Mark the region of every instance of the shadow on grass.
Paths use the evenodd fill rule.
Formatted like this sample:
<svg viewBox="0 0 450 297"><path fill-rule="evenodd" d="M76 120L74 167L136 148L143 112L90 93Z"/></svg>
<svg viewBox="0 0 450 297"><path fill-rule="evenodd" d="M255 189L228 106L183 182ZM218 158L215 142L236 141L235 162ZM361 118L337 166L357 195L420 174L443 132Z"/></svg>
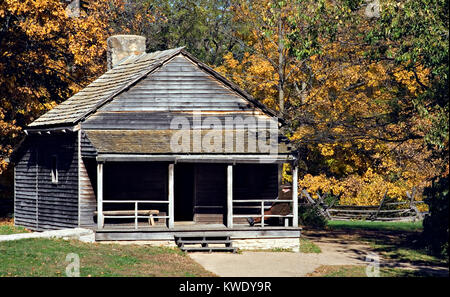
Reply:
<svg viewBox="0 0 450 297"><path fill-rule="evenodd" d="M364 243L368 244L368 249L364 250L360 250L353 248L346 250L353 252L360 259L365 259L368 250L381 256L382 261L381 266L386 269L391 269L385 273L391 272L397 276L417 276L440 275L448 275L448 259L441 259L428 255L421 238L421 230L392 230L384 229L378 230L367 228L334 228L329 226L322 229L315 229L304 227L303 234L313 241L336 243L341 244L350 248L350 244Z"/></svg>

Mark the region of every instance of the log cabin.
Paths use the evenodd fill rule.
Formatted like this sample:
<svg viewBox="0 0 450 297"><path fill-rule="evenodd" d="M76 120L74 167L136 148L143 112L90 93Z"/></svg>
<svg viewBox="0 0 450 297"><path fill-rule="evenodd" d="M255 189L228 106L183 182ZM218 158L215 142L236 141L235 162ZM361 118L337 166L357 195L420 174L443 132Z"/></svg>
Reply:
<svg viewBox="0 0 450 297"><path fill-rule="evenodd" d="M277 131L283 124L276 114L244 91L182 48L145 53L145 37L130 35L115 35L108 38L108 71L76 94L40 117L26 127L26 136L14 154L14 175L15 189L14 206L15 224L37 231L66 228L83 227L95 230L96 240L173 240L182 236L225 236L234 240L246 240L258 238L277 239L297 239L300 235L297 211L297 158L288 141ZM280 201L281 171L284 163L291 164L294 180L290 196ZM292 211L284 215L264 214L275 201L289 203ZM260 217L258 225L250 226L247 217ZM268 216L277 218L280 224L268 225Z"/></svg>

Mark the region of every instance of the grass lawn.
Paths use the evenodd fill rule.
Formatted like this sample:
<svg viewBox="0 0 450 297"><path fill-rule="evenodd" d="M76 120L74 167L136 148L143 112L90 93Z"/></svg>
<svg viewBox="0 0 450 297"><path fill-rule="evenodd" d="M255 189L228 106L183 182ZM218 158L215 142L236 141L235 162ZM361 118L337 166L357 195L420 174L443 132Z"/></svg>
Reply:
<svg viewBox="0 0 450 297"><path fill-rule="evenodd" d="M311 241L305 238L301 237L300 240L300 252L303 253L320 253L322 252L319 246L318 246Z"/></svg>
<svg viewBox="0 0 450 297"><path fill-rule="evenodd" d="M332 266L334 265L326 265L318 267L314 272L307 275L307 276L312 277L367 277L366 270L366 266L354 265L338 265ZM389 268L385 268L381 267L379 271L380 272L379 277L420 277L433 276L434 274L428 271L416 271L407 269Z"/></svg>
<svg viewBox="0 0 450 297"><path fill-rule="evenodd" d="M378 230L387 230L410 231L421 231L423 228L422 221L412 222L388 222L366 221L336 221L330 220L327 225L331 229L355 229Z"/></svg>
<svg viewBox="0 0 450 297"><path fill-rule="evenodd" d="M66 262L66 256L70 253L78 254L80 259L80 276L84 277L89 276L188 276L215 276L207 271L182 252L177 249L158 247L131 245L125 245L90 243L84 243L77 241L68 241L60 239L25 239L16 241L0 242L0 277L7 276L65 276L65 269L70 262Z"/></svg>
<svg viewBox="0 0 450 297"><path fill-rule="evenodd" d="M20 233L24 233L31 232L26 229L22 227L15 227L12 219L1 219L0 217L0 235L4 235Z"/></svg>

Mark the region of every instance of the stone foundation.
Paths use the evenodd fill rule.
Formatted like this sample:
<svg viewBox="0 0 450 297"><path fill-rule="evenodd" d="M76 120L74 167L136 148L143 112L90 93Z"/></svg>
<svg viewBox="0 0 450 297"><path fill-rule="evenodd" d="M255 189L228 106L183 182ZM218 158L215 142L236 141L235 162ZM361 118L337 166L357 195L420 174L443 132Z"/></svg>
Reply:
<svg viewBox="0 0 450 297"><path fill-rule="evenodd" d="M299 252L300 246L299 238L259 238L257 239L232 239L233 246L242 250L270 250L277 249L290 250L293 252ZM126 245L130 244L137 245L147 245L154 246L175 248L177 246L173 240L149 240L145 241L101 241L101 243L110 244L112 243L117 244Z"/></svg>
<svg viewBox="0 0 450 297"><path fill-rule="evenodd" d="M233 247L236 247L242 250L262 250L283 249L289 249L295 252L299 252L300 247L300 243L299 238L259 238L257 239L232 239Z"/></svg>
<svg viewBox="0 0 450 297"><path fill-rule="evenodd" d="M145 241L100 241L99 243L105 244L109 244L130 245L145 245L161 247L168 247L173 248L177 247L177 246L173 240L147 240Z"/></svg>

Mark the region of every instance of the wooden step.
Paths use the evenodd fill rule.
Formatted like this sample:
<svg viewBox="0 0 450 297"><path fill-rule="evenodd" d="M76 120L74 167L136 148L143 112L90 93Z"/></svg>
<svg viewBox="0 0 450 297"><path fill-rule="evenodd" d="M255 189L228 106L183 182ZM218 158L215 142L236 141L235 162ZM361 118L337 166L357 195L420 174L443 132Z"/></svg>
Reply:
<svg viewBox="0 0 450 297"><path fill-rule="evenodd" d="M225 236L213 235L190 235L186 236L182 235L174 235L175 239L193 239L191 240L200 239L209 239L214 240L212 239L225 240L230 240L230 236L224 235Z"/></svg>
<svg viewBox="0 0 450 297"><path fill-rule="evenodd" d="M177 244L180 243L192 244L213 243L229 243L230 241L230 237L228 236L175 236L175 240Z"/></svg>
<svg viewBox="0 0 450 297"><path fill-rule="evenodd" d="M237 252L237 248L229 247L180 247L181 250L185 252L210 252L208 253L215 252L230 252L235 253Z"/></svg>
<svg viewBox="0 0 450 297"><path fill-rule="evenodd" d="M235 253L236 249L232 247L232 241L230 240L230 236L204 236L193 235L189 236L174 236L176 244L183 251L188 252L201 251L205 252L220 251L232 252ZM191 246L187 247L184 245L200 245L198 246ZM209 246L212 245L219 245L222 244L225 246Z"/></svg>
<svg viewBox="0 0 450 297"><path fill-rule="evenodd" d="M189 240L181 239L177 241L177 243L190 244L227 244L232 242L229 240Z"/></svg>

